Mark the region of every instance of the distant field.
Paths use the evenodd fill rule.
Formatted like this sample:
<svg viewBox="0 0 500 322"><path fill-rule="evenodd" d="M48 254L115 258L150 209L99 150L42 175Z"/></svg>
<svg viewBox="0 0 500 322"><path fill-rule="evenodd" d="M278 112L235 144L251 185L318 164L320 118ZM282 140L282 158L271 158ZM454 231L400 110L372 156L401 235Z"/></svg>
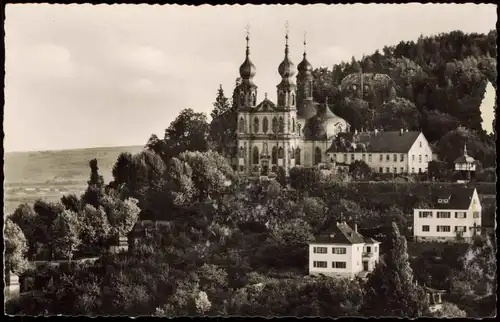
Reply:
<svg viewBox="0 0 500 322"><path fill-rule="evenodd" d="M112 179L112 168L119 154L123 152L137 153L142 150L142 146L129 146L127 147L117 147L95 148L72 150L5 153L4 158L4 213L9 214L22 202L33 202L38 199L57 200L64 194L74 193L79 194L85 189L89 175L89 161L95 157L98 161L99 170L106 183Z"/></svg>

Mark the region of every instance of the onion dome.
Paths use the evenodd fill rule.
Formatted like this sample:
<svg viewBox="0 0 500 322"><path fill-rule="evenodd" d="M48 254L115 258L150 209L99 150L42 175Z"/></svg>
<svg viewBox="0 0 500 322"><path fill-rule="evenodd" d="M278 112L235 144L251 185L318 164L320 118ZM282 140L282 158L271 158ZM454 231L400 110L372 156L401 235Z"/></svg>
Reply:
<svg viewBox="0 0 500 322"><path fill-rule="evenodd" d="M299 74L304 75L311 75L313 70L313 68L311 64L308 61L306 55L307 57L306 50L306 40L304 35L304 47L303 60L297 65Z"/></svg>
<svg viewBox="0 0 500 322"><path fill-rule="evenodd" d="M249 57L250 52L249 47L249 36L247 35L246 39L247 43L246 52L246 58L242 65L241 65L239 70L241 78L244 80L248 80L254 77L256 73L256 69L254 64L251 61Z"/></svg>
<svg viewBox="0 0 500 322"><path fill-rule="evenodd" d="M282 78L290 78L295 74L294 65L290 60L288 56L289 51L288 46L288 34L286 34L285 57L283 61L281 63L278 68L278 71Z"/></svg>
<svg viewBox="0 0 500 322"><path fill-rule="evenodd" d="M340 129L346 129L348 125L346 121L333 113L328 106L326 102L320 106L316 115L307 120L304 131L307 140L327 140L331 139L338 133Z"/></svg>

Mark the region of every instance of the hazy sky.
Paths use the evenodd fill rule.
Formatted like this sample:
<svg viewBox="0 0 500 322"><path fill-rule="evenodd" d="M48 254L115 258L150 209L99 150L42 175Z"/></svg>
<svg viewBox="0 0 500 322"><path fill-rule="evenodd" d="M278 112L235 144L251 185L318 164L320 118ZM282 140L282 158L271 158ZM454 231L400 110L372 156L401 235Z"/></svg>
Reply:
<svg viewBox="0 0 500 322"><path fill-rule="evenodd" d="M291 58L297 66L303 51L303 33L307 30L308 58L314 67L326 66L370 54L386 45L393 45L402 40L416 40L421 33L425 36L455 30L484 33L496 27L496 9L494 5L459 4L443 5L420 4L388 5L348 5L206 6L192 7L172 5L166 6L134 5L70 5L8 4L6 8L6 72L4 124L6 151L58 149L103 146L143 145L153 132L163 137L164 130L183 108L210 113L219 83L223 86L227 96L231 95L245 49L245 25L251 24L251 58L257 69L255 80L259 88L259 100L263 99L265 91L274 101L276 86L280 80L277 68L284 55L284 21L289 21Z"/></svg>

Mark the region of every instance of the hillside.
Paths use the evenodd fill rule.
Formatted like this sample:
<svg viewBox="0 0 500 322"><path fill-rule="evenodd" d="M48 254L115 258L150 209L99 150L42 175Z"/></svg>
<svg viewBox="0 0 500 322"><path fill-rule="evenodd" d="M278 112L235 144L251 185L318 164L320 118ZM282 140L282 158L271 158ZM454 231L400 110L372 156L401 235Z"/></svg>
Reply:
<svg viewBox="0 0 500 322"><path fill-rule="evenodd" d="M39 198L51 200L59 199L64 193L80 193L86 187L89 174L89 161L96 157L100 170L106 183L112 179L111 170L119 154L123 152L137 153L142 150L142 146L129 146L127 147L113 147L50 151L28 152L13 152L4 154L4 208L6 213L12 211L19 203L27 201L31 202Z"/></svg>

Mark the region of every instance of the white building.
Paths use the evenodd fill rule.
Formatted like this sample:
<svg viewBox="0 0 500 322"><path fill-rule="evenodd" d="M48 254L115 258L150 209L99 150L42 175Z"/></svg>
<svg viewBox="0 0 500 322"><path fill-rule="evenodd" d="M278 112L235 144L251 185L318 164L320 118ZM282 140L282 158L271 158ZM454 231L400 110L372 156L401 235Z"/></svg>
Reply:
<svg viewBox="0 0 500 322"><path fill-rule="evenodd" d="M476 170L476 163L475 159L468 155L467 150L466 144L464 144L464 147L463 154L454 161L455 169L455 170L460 172L462 174L460 180L457 181L460 183L465 183L471 180L471 174L475 172Z"/></svg>
<svg viewBox="0 0 500 322"><path fill-rule="evenodd" d="M433 153L430 145L422 132L414 131L409 131L401 129L400 131L380 131L366 132L344 133L339 134L338 137L327 151L330 161L340 165L349 165L357 160L364 161L374 172L385 173L424 173L428 171L428 163L433 160Z"/></svg>
<svg viewBox="0 0 500 322"><path fill-rule="evenodd" d="M429 209L414 209L414 235L416 240L452 240L457 238L457 235L461 236L468 241L476 234L480 234L481 220L481 212L482 210L479 197L476 189L467 187L458 187L441 192L432 199L433 203Z"/></svg>
<svg viewBox="0 0 500 322"><path fill-rule="evenodd" d="M344 222L337 224L328 236L317 237L315 241L309 243L309 274L314 275L323 274L328 276L346 278L353 278L360 273L372 271L379 260L379 242L373 239L364 237L358 233L355 224L353 229Z"/></svg>

